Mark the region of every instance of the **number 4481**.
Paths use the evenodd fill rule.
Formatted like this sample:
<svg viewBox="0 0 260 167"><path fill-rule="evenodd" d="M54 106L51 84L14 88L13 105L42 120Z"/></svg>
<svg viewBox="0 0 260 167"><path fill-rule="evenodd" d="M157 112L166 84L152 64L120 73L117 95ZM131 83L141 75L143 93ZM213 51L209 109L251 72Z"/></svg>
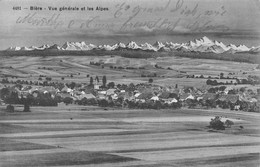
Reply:
<svg viewBox="0 0 260 167"><path fill-rule="evenodd" d="M21 10L21 6L15 6L14 5L13 10Z"/></svg>

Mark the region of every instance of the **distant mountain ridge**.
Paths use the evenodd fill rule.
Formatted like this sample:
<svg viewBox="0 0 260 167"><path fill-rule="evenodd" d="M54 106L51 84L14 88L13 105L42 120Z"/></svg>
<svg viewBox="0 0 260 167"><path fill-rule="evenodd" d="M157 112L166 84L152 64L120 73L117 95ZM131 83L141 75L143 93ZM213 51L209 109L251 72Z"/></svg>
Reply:
<svg viewBox="0 0 260 167"><path fill-rule="evenodd" d="M127 44L122 43L118 43L111 45L99 45L99 46L92 44L86 44L84 41L80 42L67 42L60 46L56 44L52 45L45 45L38 47L33 46L29 47L10 47L5 51L36 51L34 50L41 51L49 50L64 51L80 51L103 50L109 51L118 50L137 50L157 52L163 51L167 52L174 51L190 52L213 53L219 54L222 53L231 53L231 54L244 52L251 53L260 53L260 46L256 47L252 47L250 48L244 45L239 45L237 46L232 44L226 45L223 43L218 41L214 41L205 36L204 37L190 41L186 43L180 43L167 42L163 43L158 41L153 44L146 43L138 45L136 42L132 41Z"/></svg>

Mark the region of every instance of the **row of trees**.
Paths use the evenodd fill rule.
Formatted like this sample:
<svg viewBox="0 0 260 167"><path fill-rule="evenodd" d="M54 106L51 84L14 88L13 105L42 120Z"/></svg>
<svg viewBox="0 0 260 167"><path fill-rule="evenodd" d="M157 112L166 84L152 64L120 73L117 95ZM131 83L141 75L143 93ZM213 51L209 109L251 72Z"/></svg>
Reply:
<svg viewBox="0 0 260 167"><path fill-rule="evenodd" d="M236 82L231 81L229 82L219 82L216 80L212 80L208 79L206 82L207 85L213 85L211 86L222 85L231 85L235 84L233 85L242 84L249 84L253 85L256 84L255 81L253 81L245 79L240 79L242 80L236 79Z"/></svg>
<svg viewBox="0 0 260 167"><path fill-rule="evenodd" d="M106 87L107 81L107 79L105 75L102 77L102 81L103 87ZM89 80L90 85L93 85L94 80L93 77L90 77L90 82ZM96 76L95 80L99 83L99 78L100 77Z"/></svg>
<svg viewBox="0 0 260 167"><path fill-rule="evenodd" d="M0 81L0 83L5 84L13 84L28 85L43 86L51 86L56 87L56 85L59 85L63 83L55 82L51 82L52 79L49 77L48 76L44 82L42 78L39 78L39 81L35 81L21 80L8 80L8 78L5 78Z"/></svg>
<svg viewBox="0 0 260 167"><path fill-rule="evenodd" d="M115 100L109 99L89 99L83 98L82 100L78 101L76 101L77 104L82 105L97 105L103 107L121 107L135 109L161 109L172 108L174 109L182 107L180 102L176 103L172 103L170 104L159 101L147 100L144 102L129 100L128 99L124 100L123 98L119 98ZM72 101L68 101L67 105L68 104L73 102Z"/></svg>
<svg viewBox="0 0 260 167"><path fill-rule="evenodd" d="M123 69L134 70L141 69L145 69L145 67L137 67L139 68L135 67L128 67L116 66L112 66L111 64L110 69Z"/></svg>
<svg viewBox="0 0 260 167"><path fill-rule="evenodd" d="M7 104L19 104L28 105L26 106L27 108L31 105L36 106L57 106L60 101L61 103L61 98L58 97L60 96L56 96L53 98L50 93L37 93L37 96L33 96L32 94L28 94L19 96L18 93L19 92L11 91L7 88L3 88L0 92L0 98Z"/></svg>

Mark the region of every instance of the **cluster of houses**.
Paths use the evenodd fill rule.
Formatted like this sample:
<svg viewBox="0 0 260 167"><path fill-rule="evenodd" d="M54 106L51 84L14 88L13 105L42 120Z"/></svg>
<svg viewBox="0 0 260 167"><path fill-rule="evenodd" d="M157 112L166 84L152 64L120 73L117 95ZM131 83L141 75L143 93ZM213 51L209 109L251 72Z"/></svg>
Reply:
<svg viewBox="0 0 260 167"><path fill-rule="evenodd" d="M114 106L133 108L153 108L157 109L164 108L177 108L181 107L196 108L214 108L218 107L226 109L259 112L260 92L254 92L251 90L238 90L234 91L234 89L230 87L225 87L221 89L218 89L214 92L207 90L202 90L192 87L183 88L169 87L164 87L147 83L141 84L130 84L123 87L115 86L109 88L107 87L95 84L93 85L82 85L78 87L71 88L64 84L63 87L56 88L52 86L48 86L44 87L40 86L29 86L19 87L15 86L11 87L5 87L2 85L0 96L3 103L9 96L9 102L12 103L12 98L17 99L31 97L33 99L32 105L41 105L45 106L56 105L61 102L68 104L73 103L81 105L89 105Z"/></svg>

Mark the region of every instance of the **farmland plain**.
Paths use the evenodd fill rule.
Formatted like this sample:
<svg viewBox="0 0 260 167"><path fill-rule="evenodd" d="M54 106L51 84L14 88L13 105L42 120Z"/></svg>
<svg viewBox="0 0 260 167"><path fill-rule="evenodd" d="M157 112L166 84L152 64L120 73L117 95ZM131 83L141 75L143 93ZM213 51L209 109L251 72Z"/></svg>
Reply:
<svg viewBox="0 0 260 167"><path fill-rule="evenodd" d="M32 113L26 113L20 112L23 106L16 106L17 113L8 113L4 112L4 106L0 107L0 124L1 128L0 139L0 166L80 166L174 166L208 166L212 167L219 166L259 166L260 135L259 130L260 126L259 122L260 118L258 113L233 112L224 110L190 110L186 109L176 110L138 110L118 109L80 106L68 105L61 105L58 107L31 107ZM236 124L224 131L213 131L208 128L210 119L217 115L222 116L224 120L227 119L231 120Z"/></svg>
<svg viewBox="0 0 260 167"><path fill-rule="evenodd" d="M131 83L139 83L148 82L149 77L153 78L154 83L164 86L169 86L177 84L181 86L192 86L199 87L206 84L206 79L208 76L217 77L222 71L226 77L229 73L233 73L230 77L246 78L249 75L253 75L260 76L260 70L257 68L258 64L206 59L196 59L176 57L162 57L142 59L136 58L125 58L118 56L48 56L42 57L24 56L12 57L6 56L8 57L1 57L0 67L0 76L16 76L20 79L25 79L28 81L37 81L40 75L44 75L52 78L52 81L89 83L89 78L85 77L88 75L93 77L106 75L109 81L113 81L116 83L123 83L127 84ZM186 78L186 75L205 76L205 78ZM90 62L99 63L102 65L90 65ZM130 70L129 67L135 68ZM61 80L62 76L65 80ZM121 66L125 69L120 69ZM141 77L142 75L147 77ZM230 78L228 81L232 81Z"/></svg>

